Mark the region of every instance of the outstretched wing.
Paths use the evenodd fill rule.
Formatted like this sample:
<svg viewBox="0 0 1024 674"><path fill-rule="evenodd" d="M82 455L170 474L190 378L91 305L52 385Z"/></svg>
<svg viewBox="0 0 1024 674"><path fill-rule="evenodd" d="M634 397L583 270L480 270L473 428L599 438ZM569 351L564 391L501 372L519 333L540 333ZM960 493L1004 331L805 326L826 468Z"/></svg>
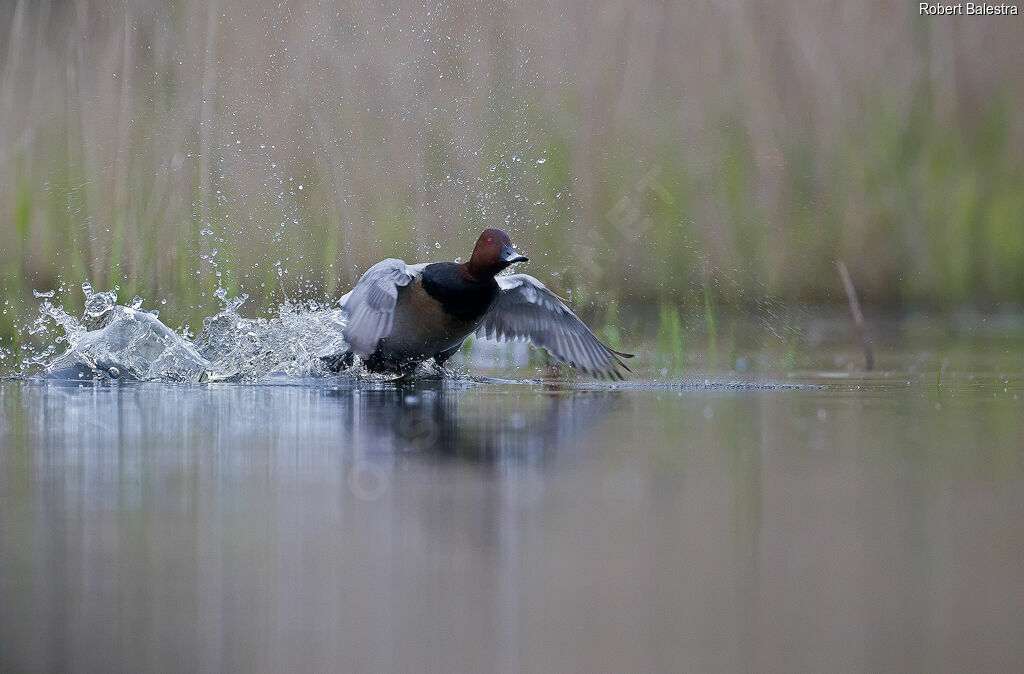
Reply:
<svg viewBox="0 0 1024 674"><path fill-rule="evenodd" d="M633 355L615 351L600 341L582 321L551 291L535 278L524 273L495 278L499 285L499 293L476 333L480 337L510 341L524 340L545 349L558 360L595 376L622 379L619 367L629 370L621 358L629 358Z"/></svg>
<svg viewBox="0 0 1024 674"><path fill-rule="evenodd" d="M399 259L389 258L375 264L364 273L352 290L340 299L339 303L345 311L347 321L342 333L354 353L364 358L372 354L380 340L388 335L392 328L399 288L406 286L422 273L425 264L409 265Z"/></svg>

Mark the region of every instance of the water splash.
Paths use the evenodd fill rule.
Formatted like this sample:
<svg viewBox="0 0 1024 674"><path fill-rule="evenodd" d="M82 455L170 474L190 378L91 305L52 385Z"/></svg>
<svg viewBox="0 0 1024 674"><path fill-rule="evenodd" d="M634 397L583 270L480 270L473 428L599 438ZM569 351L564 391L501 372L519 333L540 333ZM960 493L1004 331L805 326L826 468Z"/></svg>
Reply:
<svg viewBox="0 0 1024 674"><path fill-rule="evenodd" d="M34 336L48 336L55 327L61 330L42 349L22 360L22 373L42 370L47 377L79 379L120 379L194 383L212 381L256 381L274 374L293 376L323 376L329 373L322 358L346 350L342 332L345 322L341 309L315 304L296 306L287 301L272 318L245 318L238 312L249 296L229 297L223 287L214 292L223 309L204 320L201 333L193 340L160 322L157 311L142 310L143 299L137 295L129 305L118 305L116 289L97 293L89 283L82 283L86 306L80 320L52 302L53 292L35 294L42 300L38 315L27 331Z"/></svg>
<svg viewBox="0 0 1024 674"><path fill-rule="evenodd" d="M238 309L247 299L247 295L229 299L221 288L215 294L224 306L222 311L203 320L203 330L194 343L199 352L210 361L207 379L211 381L242 381L257 380L272 374L283 374L291 376L322 376L328 372L321 358L342 352L347 347L341 333L346 321L341 310L317 305L298 307L287 301L281 306L276 317L251 319L240 316Z"/></svg>
<svg viewBox="0 0 1024 674"><path fill-rule="evenodd" d="M177 381L199 381L210 364L189 341L161 322L155 313L141 310L142 300L137 296L131 306L118 305L116 290L96 293L88 282L81 285L86 297L82 319L78 320L48 300L42 303L36 325L42 330L51 319L64 330L67 349L54 357L57 342L29 360L30 364L42 365L46 374L57 377L84 379L89 378Z"/></svg>
<svg viewBox="0 0 1024 674"><path fill-rule="evenodd" d="M105 320L114 309L116 305L117 296L115 290L96 293L90 283L86 281L81 285L86 298L82 325L87 330L94 330L99 328L104 324Z"/></svg>

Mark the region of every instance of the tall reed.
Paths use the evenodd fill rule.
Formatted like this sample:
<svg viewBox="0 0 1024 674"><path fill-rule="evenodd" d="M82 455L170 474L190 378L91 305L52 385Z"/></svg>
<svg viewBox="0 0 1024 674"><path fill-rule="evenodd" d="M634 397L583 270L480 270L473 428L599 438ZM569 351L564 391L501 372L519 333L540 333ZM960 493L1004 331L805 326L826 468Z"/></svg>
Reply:
<svg viewBox="0 0 1024 674"><path fill-rule="evenodd" d="M11 339L16 315L31 311L31 291L86 279L166 304L165 319L193 325L211 308L216 285L250 293L252 312L283 298L336 296L369 264L389 254L424 260L464 255L480 226L501 225L531 254L531 270L577 298L592 315L606 295L628 306L712 307L718 293L739 304L766 293L809 301L844 302L832 265L837 256L847 260L867 303L1000 304L1024 299L1024 88L1018 24L1011 20L962 21L917 16L916 6L881 2L634 2L396 3L158 0L94 1L16 0L0 5L0 274L10 310L0 327ZM703 261L731 273L737 284L707 285Z"/></svg>

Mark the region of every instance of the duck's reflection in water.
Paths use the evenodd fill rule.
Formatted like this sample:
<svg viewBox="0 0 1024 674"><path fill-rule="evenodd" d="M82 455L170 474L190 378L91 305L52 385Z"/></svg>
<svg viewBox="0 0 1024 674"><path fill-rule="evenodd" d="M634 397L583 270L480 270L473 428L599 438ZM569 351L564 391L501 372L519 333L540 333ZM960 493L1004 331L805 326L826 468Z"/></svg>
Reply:
<svg viewBox="0 0 1024 674"><path fill-rule="evenodd" d="M546 472L579 458L594 447L592 441L616 400L616 393L507 388L498 392L429 382L374 390L335 390L328 395L340 404L345 425L351 429L352 457L345 476L348 493L358 499L379 502L373 516L388 520L387 526L402 528L414 522L422 534L433 540L430 548L450 554L464 547L496 554L511 553L509 531L521 509L536 505L542 497Z"/></svg>
<svg viewBox="0 0 1024 674"><path fill-rule="evenodd" d="M517 461L542 464L561 454L571 454L586 447L591 433L600 432L600 421L606 417L616 395L612 392L569 392L556 388L519 391L507 389L495 394L472 387L456 387L442 382L426 381L403 386L368 390L334 389L327 394L340 402L348 417L355 447L364 448L372 454L409 453L451 457L469 461L492 462Z"/></svg>

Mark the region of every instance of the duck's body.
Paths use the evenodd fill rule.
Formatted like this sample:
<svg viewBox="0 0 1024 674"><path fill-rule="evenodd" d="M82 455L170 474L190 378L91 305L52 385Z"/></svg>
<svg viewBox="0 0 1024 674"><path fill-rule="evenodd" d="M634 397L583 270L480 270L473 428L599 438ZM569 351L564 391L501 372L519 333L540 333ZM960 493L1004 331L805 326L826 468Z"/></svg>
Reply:
<svg viewBox="0 0 1024 674"><path fill-rule="evenodd" d="M391 330L365 359L370 369L384 371L401 370L413 363L432 358L441 364L457 351L469 335L476 331L498 294L498 285L493 278L478 282L464 278L459 272L460 265L453 263L434 263L425 265L417 265L409 284L398 289Z"/></svg>
<svg viewBox="0 0 1024 674"><path fill-rule="evenodd" d="M515 252L507 236L499 230L486 230L480 237L469 262L462 264L450 262L409 265L395 258L384 259L365 272L353 290L339 300L348 320L343 333L353 353L361 358L370 371L404 373L421 361L433 358L439 365L454 355L470 334L510 340L525 339L549 350L557 359L596 375L622 378L617 366L626 367L619 357L632 357L608 348L552 293L537 280L522 274L495 278L495 274L514 263L528 259ZM352 361L350 353L328 360L333 370Z"/></svg>

